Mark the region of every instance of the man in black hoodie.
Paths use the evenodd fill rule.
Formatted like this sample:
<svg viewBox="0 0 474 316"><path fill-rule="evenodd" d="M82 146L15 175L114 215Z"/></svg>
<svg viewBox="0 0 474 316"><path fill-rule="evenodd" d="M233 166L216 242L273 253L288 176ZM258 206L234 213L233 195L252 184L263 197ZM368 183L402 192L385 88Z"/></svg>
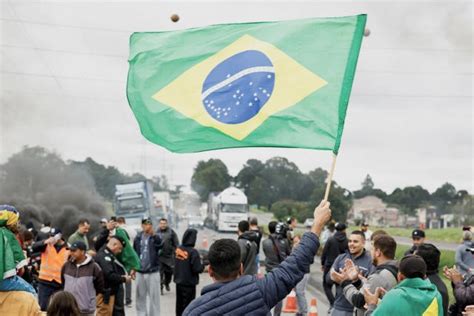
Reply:
<svg viewBox="0 0 474 316"><path fill-rule="evenodd" d="M333 263L338 256L343 253L348 249L348 240L346 234L346 225L342 223L336 223L335 228L336 232L333 236L329 238L325 244L321 257L321 265L323 272L323 288L331 307L333 306L335 299L334 295L332 291L333 284L328 284L326 281L326 276L329 272Z"/></svg>
<svg viewBox="0 0 474 316"><path fill-rule="evenodd" d="M184 234L182 239L182 243L176 250L174 273L174 281L176 284L176 315L181 316L185 309L196 296L196 286L199 282L199 273L203 272L204 266L201 261L198 251L194 248L197 237L197 230L193 229L187 229Z"/></svg>
<svg viewBox="0 0 474 316"><path fill-rule="evenodd" d="M258 271L256 262L257 250L257 236L255 232L249 230L250 225L248 221L244 220L238 223L238 243L240 247L241 253L241 261L243 265L243 275L256 275Z"/></svg>
<svg viewBox="0 0 474 316"><path fill-rule="evenodd" d="M175 259L174 257L176 248L180 244L176 233L173 229L168 226L168 222L166 218L161 218L159 222L159 229L157 230L157 234L161 239L163 243L163 247L160 252L159 259L160 265L161 293L163 296L163 288L165 287L167 291L171 291L169 285L172 279L173 270L174 270Z"/></svg>
<svg viewBox="0 0 474 316"><path fill-rule="evenodd" d="M436 286L441 295L443 304L444 315L448 315L449 299L448 290L446 286L443 281L438 274L439 270L440 255L441 254L438 248L432 244L427 243L423 243L418 246L415 252L415 254L423 258L427 266L427 270L426 275L429 280Z"/></svg>

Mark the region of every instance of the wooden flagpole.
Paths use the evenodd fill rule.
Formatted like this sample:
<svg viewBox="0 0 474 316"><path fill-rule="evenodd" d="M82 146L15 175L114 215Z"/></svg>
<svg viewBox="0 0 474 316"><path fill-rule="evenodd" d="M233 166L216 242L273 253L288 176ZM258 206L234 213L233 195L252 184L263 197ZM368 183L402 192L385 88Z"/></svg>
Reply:
<svg viewBox="0 0 474 316"><path fill-rule="evenodd" d="M329 196L331 185L335 167L337 155L335 154L333 154L333 158L331 167L327 180L327 184L324 197L324 201L327 201Z"/></svg>

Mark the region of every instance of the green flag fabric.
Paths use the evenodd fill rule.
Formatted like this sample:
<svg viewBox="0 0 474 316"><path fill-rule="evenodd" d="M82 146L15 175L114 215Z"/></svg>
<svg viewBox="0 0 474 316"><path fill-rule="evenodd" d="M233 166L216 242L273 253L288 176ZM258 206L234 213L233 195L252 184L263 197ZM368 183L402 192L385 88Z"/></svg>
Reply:
<svg viewBox="0 0 474 316"><path fill-rule="evenodd" d="M341 140L347 108L366 21L366 14L348 17L324 18L271 22L215 25L201 28L164 32L134 33L130 39L130 50L127 95L130 106L138 121L142 134L149 140L175 152L196 152L215 149L242 147L286 147L331 150L337 154Z"/></svg>

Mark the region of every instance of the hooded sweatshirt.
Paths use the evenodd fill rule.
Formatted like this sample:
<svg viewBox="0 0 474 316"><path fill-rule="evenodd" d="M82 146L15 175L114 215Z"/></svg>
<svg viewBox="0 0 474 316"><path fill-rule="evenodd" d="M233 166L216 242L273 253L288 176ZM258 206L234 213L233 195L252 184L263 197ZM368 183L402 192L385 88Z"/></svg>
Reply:
<svg viewBox="0 0 474 316"><path fill-rule="evenodd" d="M340 231L336 231L334 235L328 239L324 246L323 251L321 257L321 265L327 270L329 270L337 257L348 249L348 240L345 232Z"/></svg>
<svg viewBox="0 0 474 316"><path fill-rule="evenodd" d="M398 269L396 260L390 260L375 267L375 269L367 278L365 284L358 280L354 283L350 281L344 281L341 285L345 297L353 306L357 308L357 315L363 315L365 310L364 311L365 302L363 290L364 286L368 286L371 292L375 292L376 288L379 287L383 288L388 291L397 285L397 275Z"/></svg>
<svg viewBox="0 0 474 316"><path fill-rule="evenodd" d="M238 243L240 247L241 253L241 263L242 261L244 271L243 272L244 275L256 275L258 271L257 270L256 258L257 254L257 236L255 232L251 231L247 231L243 233L238 237Z"/></svg>
<svg viewBox="0 0 474 316"><path fill-rule="evenodd" d="M104 280L102 271L99 265L87 254L85 260L80 264L68 261L62 266L62 282L65 291L72 293L75 297L80 309L81 313L94 313L96 306L96 295L103 292L104 286Z"/></svg>
<svg viewBox="0 0 474 316"><path fill-rule="evenodd" d="M414 278L405 279L396 286L385 295L382 300L377 306L369 305L368 311L365 315L371 315L375 316L382 315L424 315L443 316L443 311L442 298L435 285L431 283L428 279Z"/></svg>
<svg viewBox="0 0 474 316"><path fill-rule="evenodd" d="M193 229L187 229L184 234L182 239L182 243L176 250L176 257L174 273L174 282L179 285L190 286L196 286L199 282L199 274L204 270L204 266L201 261L198 251L194 248L197 237L197 230Z"/></svg>

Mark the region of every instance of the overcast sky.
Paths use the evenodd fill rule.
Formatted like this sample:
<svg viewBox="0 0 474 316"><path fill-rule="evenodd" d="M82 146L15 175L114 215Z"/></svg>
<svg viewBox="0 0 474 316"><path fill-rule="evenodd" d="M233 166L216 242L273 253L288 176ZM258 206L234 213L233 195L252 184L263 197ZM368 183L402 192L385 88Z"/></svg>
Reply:
<svg viewBox="0 0 474 316"><path fill-rule="evenodd" d="M136 31L157 31L202 26L219 23L349 15L367 13L371 35L364 39L346 119L346 123L334 179L343 186L353 190L358 189L367 172L372 176L377 187L390 191L397 187L420 184L431 191L447 181L473 192L473 121L472 96L473 54L472 50L473 24L471 1L374 1L248 2L240 1L198 2L167 2L33 1L1 1L0 164L24 145L39 145L58 152L65 159L83 160L88 156L103 164L116 166L126 172L138 171L150 176L165 173L173 184L189 184L193 168L200 159L221 158L234 176L249 157L265 160L274 156L283 156L295 162L304 173L317 167L330 168L331 152L291 149L240 149L215 151L196 154L174 154L144 140L127 102L125 93L129 36ZM182 18L178 23L172 23L169 18L175 12Z"/></svg>

